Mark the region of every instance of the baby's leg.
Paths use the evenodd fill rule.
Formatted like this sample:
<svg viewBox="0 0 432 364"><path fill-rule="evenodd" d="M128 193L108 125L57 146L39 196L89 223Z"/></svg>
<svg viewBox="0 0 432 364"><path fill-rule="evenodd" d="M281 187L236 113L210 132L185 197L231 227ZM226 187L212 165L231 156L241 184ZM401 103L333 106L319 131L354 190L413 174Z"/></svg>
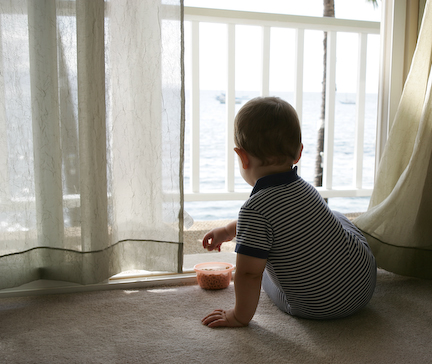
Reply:
<svg viewBox="0 0 432 364"><path fill-rule="evenodd" d="M269 275L266 268L263 274L262 282L262 286L264 290L276 306L281 310L286 313L291 314L291 308L289 304L283 291L280 290L273 281Z"/></svg>

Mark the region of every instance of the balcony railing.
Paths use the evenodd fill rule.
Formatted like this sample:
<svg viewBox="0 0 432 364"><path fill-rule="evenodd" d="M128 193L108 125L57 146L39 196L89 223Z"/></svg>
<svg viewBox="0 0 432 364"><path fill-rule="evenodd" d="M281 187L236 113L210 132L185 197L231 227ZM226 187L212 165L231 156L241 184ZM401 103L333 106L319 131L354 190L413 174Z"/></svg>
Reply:
<svg viewBox="0 0 432 364"><path fill-rule="evenodd" d="M369 35L376 35L380 33L380 23L330 18L322 18L251 12L185 7L185 21L190 24L190 38L185 39L186 49L190 52L191 88L187 106L190 107L190 158L187 178L189 189L185 194L185 202L196 201L245 200L250 192L239 191L236 186L233 132L233 124L235 116L236 92L235 78L236 74L235 60L236 54L236 26L251 25L261 27L261 90L257 90L263 96L270 95L269 79L271 59L270 44L270 34L274 28L287 28L295 30L295 65L292 71L294 75L294 105L301 121L304 104L304 89L305 31L327 31L327 88L325 122L325 138L323 158L323 186L317 189L324 198L339 197L365 197L371 195L372 186L364 186L363 180L366 84L366 70ZM202 94L200 88L200 23L218 23L226 25L227 35L226 43L227 65L225 96L226 121L225 150L225 170L224 189L217 192L202 191L200 187L200 98ZM336 65L337 33L357 33L358 41L357 70L355 125L353 173L351 185L342 187L334 186L333 172L334 168L335 119L336 97ZM301 174L301 162L298 166ZM376 59L378 65L378 53Z"/></svg>

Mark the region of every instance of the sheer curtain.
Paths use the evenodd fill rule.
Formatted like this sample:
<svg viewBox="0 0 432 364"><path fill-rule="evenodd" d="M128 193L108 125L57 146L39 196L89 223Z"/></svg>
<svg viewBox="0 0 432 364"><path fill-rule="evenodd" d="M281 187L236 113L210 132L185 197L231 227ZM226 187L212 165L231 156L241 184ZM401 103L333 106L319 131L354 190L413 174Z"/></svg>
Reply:
<svg viewBox="0 0 432 364"><path fill-rule="evenodd" d="M85 284L100 282L121 271L136 269L178 272L182 269L183 190L182 179L184 124L182 14L182 0L65 1L59 0L0 0L0 288L14 287L37 279L63 280Z"/></svg>
<svg viewBox="0 0 432 364"><path fill-rule="evenodd" d="M404 275L432 279L432 80L432 7L431 0L428 0L425 8L421 27L411 66L394 121L379 167L375 185L368 211L354 221L365 234L377 259L378 265L387 270Z"/></svg>

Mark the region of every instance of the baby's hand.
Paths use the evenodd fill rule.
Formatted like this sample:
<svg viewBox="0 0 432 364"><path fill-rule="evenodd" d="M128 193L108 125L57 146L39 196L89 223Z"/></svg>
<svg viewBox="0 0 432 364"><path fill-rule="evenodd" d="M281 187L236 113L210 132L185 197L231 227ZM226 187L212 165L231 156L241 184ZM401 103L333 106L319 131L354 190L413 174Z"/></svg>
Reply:
<svg viewBox="0 0 432 364"><path fill-rule="evenodd" d="M220 252L221 247L220 247L223 242L223 240L221 240L221 236L224 234L219 231L225 228L216 228L207 233L204 237L202 242L203 246L203 248L209 250L207 251L212 251L216 249Z"/></svg>
<svg viewBox="0 0 432 364"><path fill-rule="evenodd" d="M217 309L202 319L202 323L210 327L242 327L247 326L247 324L243 324L239 322L236 318L234 314L234 309L226 311L221 309Z"/></svg>
<svg viewBox="0 0 432 364"><path fill-rule="evenodd" d="M204 237L202 242L203 246L203 248L209 250L207 251L212 251L217 249L219 251L221 250L221 246L223 242L229 241L233 238L226 228L227 227L219 227L221 228L216 228L207 233Z"/></svg>

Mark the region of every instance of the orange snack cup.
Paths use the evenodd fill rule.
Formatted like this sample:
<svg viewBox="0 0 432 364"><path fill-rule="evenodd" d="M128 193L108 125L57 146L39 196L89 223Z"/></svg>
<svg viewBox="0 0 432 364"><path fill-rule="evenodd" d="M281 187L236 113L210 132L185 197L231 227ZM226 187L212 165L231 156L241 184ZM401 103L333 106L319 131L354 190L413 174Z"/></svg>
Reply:
<svg viewBox="0 0 432 364"><path fill-rule="evenodd" d="M199 284L201 288L213 290L227 288L231 282L232 276L232 272L235 268L232 264L228 263L220 262L209 262L207 263L200 263L195 265L194 268L197 274L198 285Z"/></svg>

